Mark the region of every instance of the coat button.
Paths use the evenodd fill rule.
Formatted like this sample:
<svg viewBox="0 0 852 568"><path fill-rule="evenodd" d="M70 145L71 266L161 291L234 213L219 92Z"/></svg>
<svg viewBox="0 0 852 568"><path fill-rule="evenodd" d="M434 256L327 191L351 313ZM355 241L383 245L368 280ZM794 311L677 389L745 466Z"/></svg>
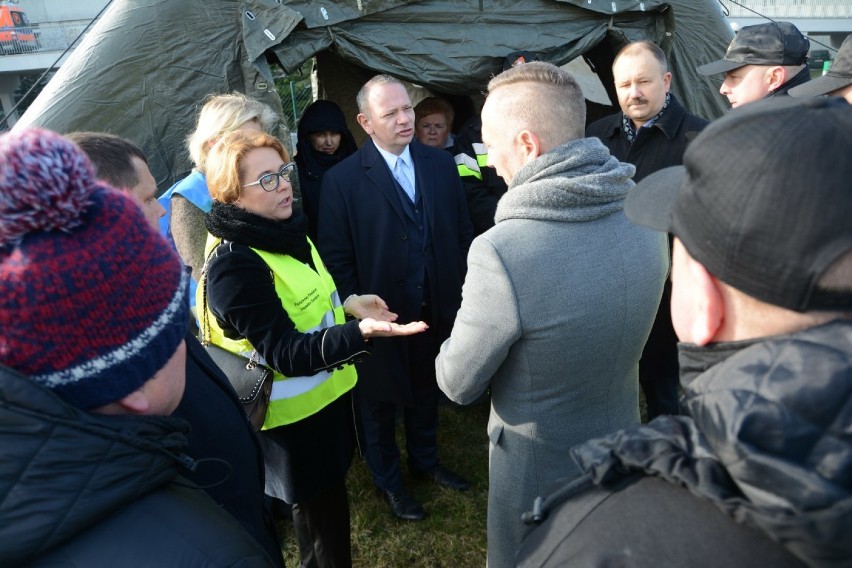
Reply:
<svg viewBox="0 0 852 568"><path fill-rule="evenodd" d="M407 233L402 233L400 238L402 239L400 240L407 240L408 236L407 237Z"/></svg>

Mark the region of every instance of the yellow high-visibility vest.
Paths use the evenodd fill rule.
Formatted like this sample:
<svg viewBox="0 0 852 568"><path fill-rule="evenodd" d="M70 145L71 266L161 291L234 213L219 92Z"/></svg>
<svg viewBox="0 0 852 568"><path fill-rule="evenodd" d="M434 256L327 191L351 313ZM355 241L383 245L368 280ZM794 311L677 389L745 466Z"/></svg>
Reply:
<svg viewBox="0 0 852 568"><path fill-rule="evenodd" d="M345 322L345 316L333 279L326 269L313 245L309 240L313 260L317 271L288 255L268 252L252 248L269 267L277 295L281 299L282 305L300 333L314 332ZM295 422L314 414L353 388L357 380L357 374L353 365L341 362L327 361L328 370L321 371L311 376L288 377L273 369L273 387L270 402L263 429L268 429ZM254 349L246 339L234 340L225 337L203 297L205 273L196 293L198 308L207 310L210 342L228 351L248 358ZM204 257L209 257L211 251L221 243L219 238L208 235ZM266 364L262 357L259 362Z"/></svg>

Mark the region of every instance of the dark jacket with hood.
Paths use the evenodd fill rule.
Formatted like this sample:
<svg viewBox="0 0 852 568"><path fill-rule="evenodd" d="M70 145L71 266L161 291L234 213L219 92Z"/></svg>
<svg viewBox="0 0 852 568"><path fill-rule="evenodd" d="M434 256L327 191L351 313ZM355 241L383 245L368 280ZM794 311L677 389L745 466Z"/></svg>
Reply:
<svg viewBox="0 0 852 568"><path fill-rule="evenodd" d="M187 424L172 417L95 415L73 407L45 388L8 369L0 367L0 447L4 448L0 468L0 565L113 567L131 564L142 566L274 566L263 550L228 513L221 510L202 490L177 476L182 469L194 467L197 463L185 454Z"/></svg>
<svg viewBox="0 0 852 568"><path fill-rule="evenodd" d="M660 417L651 423L595 440L571 450L584 475L535 505L535 517L547 519L528 535L517 557L520 566L826 566L852 566L852 438L852 321L837 321L800 332L754 341L717 344L705 349L681 344L681 373L686 392L684 402L690 417Z"/></svg>
<svg viewBox="0 0 852 568"><path fill-rule="evenodd" d="M298 170L303 211L309 219L308 235L316 243L319 199L322 178L326 171L356 151L357 147L353 136L347 127L344 114L335 103L325 100L317 100L305 110L298 126L298 139L295 158ZM337 152L331 155L313 150L309 134L323 131L332 131L341 133L341 140Z"/></svg>

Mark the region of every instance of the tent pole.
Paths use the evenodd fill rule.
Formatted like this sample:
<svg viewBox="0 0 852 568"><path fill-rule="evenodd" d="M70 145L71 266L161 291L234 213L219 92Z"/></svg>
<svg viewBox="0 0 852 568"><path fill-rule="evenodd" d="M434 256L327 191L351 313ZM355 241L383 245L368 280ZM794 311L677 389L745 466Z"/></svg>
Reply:
<svg viewBox="0 0 852 568"><path fill-rule="evenodd" d="M298 123L297 110L296 102L293 84L293 81L290 81L291 102L293 115L293 128L295 129Z"/></svg>

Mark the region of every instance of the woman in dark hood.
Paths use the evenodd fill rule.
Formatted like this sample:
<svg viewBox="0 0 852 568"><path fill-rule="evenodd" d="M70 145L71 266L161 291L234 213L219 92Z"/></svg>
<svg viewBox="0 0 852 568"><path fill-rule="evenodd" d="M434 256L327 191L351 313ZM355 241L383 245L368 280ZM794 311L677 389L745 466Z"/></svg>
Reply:
<svg viewBox="0 0 852 568"><path fill-rule="evenodd" d="M306 109L298 125L298 139L295 160L297 165L304 212L309 220L308 234L312 240L316 241L319 198L322 178L327 170L357 150L354 138L347 127L343 112L335 103L325 100L317 100Z"/></svg>

